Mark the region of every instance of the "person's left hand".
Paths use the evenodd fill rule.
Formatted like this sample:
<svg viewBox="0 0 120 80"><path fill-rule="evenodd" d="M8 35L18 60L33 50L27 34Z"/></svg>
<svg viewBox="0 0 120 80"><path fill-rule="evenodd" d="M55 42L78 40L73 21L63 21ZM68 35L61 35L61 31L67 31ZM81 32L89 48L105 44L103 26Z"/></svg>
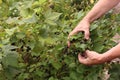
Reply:
<svg viewBox="0 0 120 80"><path fill-rule="evenodd" d="M104 61L102 61L102 54L97 53L97 52L86 50L85 52L85 56L81 56L80 53L78 56L79 62L86 65L92 65L104 63Z"/></svg>

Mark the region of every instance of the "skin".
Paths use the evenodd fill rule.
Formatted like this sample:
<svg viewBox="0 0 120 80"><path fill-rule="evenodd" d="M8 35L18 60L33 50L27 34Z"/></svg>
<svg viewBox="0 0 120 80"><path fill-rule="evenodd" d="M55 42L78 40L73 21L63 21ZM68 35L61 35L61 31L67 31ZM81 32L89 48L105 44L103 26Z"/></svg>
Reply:
<svg viewBox="0 0 120 80"><path fill-rule="evenodd" d="M86 38L88 41L90 34L89 30L90 26L90 22L91 23L95 20L102 16L103 15L118 4L120 1L120 0L99 0L89 13L85 16L73 30L69 33L68 38L69 40L70 36L71 36L78 33L79 32L83 31L84 33L85 40ZM96 53L98 52L86 50L85 55L86 53L86 57L84 57L79 54L78 57L80 63L87 65L91 65L100 64L111 60L115 58L120 57L120 42L119 44L112 48L106 52L102 54ZM70 47L70 41L66 42L68 43L68 47Z"/></svg>

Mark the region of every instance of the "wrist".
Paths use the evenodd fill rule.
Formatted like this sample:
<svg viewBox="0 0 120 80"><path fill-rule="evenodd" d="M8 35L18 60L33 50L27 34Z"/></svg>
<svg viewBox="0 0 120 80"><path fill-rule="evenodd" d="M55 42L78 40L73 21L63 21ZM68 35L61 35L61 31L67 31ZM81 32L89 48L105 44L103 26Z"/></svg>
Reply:
<svg viewBox="0 0 120 80"><path fill-rule="evenodd" d="M86 17L85 16L82 20L87 22L90 23L90 19Z"/></svg>
<svg viewBox="0 0 120 80"><path fill-rule="evenodd" d="M110 61L111 59L110 54L107 50L107 52L103 53L101 57L101 60L104 62Z"/></svg>
<svg viewBox="0 0 120 80"><path fill-rule="evenodd" d="M83 21L85 21L89 23L89 24L93 22L93 21L89 16L88 18L87 16L83 18Z"/></svg>
<svg viewBox="0 0 120 80"><path fill-rule="evenodd" d="M98 59L99 63L104 63L105 61L105 56L103 54L99 54L99 55Z"/></svg>

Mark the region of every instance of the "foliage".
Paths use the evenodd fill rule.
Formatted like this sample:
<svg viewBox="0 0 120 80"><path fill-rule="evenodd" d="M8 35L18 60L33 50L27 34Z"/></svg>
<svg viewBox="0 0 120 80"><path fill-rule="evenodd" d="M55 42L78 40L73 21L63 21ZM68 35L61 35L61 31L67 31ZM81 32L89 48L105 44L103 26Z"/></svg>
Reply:
<svg viewBox="0 0 120 80"><path fill-rule="evenodd" d="M83 50L88 49L96 51L100 53L102 53L109 49L115 45L115 43L111 40L114 34L120 29L118 27L119 25L118 21L120 19L115 17L117 16L110 13L110 12L100 19L94 22L91 26L90 33L91 31L91 37L90 41L85 41L82 36L82 32L81 34L72 37L77 41L72 42L74 43L68 50L66 40L67 42L67 37L69 33L77 24L83 17L91 8L93 5L93 1L81 0L0 0L0 77L1 75L0 80L14 80L12 79L19 80L99 80L101 76L99 75L102 73L102 69L105 65L86 66L79 63L77 59L77 54ZM87 5L90 4L89 6Z"/></svg>

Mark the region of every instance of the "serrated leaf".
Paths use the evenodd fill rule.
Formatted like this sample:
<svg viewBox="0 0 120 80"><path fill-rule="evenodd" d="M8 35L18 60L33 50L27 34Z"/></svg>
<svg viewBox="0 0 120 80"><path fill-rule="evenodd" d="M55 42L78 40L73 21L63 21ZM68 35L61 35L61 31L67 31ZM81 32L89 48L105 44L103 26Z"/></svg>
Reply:
<svg viewBox="0 0 120 80"><path fill-rule="evenodd" d="M73 80L78 80L77 76L75 72L71 72L70 74L70 78Z"/></svg>
<svg viewBox="0 0 120 80"><path fill-rule="evenodd" d="M31 48L31 50L34 48L36 43L35 40L32 40L26 44Z"/></svg>
<svg viewBox="0 0 120 80"><path fill-rule="evenodd" d="M46 20L48 20L57 21L62 13L54 12L53 12L50 10L49 10L45 13L44 17L45 15Z"/></svg>
<svg viewBox="0 0 120 80"><path fill-rule="evenodd" d="M18 55L16 54L7 54L6 56L2 58L2 64L6 67L10 66L13 67L18 67Z"/></svg>
<svg viewBox="0 0 120 80"><path fill-rule="evenodd" d="M18 17L14 17L14 18L9 17L6 21L7 24L14 24L18 22L18 20L19 22Z"/></svg>
<svg viewBox="0 0 120 80"><path fill-rule="evenodd" d="M84 12L82 11L80 11L77 16L77 19L81 19L84 15Z"/></svg>
<svg viewBox="0 0 120 80"><path fill-rule="evenodd" d="M49 80L56 80L52 77L50 77Z"/></svg>
<svg viewBox="0 0 120 80"><path fill-rule="evenodd" d="M27 0L23 2L23 4L22 8L31 8L32 6L33 0L27 1Z"/></svg>
<svg viewBox="0 0 120 80"><path fill-rule="evenodd" d="M36 70L35 73L37 75L40 77L42 77L44 74L45 73L39 70Z"/></svg>
<svg viewBox="0 0 120 80"><path fill-rule="evenodd" d="M73 63L69 64L70 69L71 68L73 68L77 65L74 63Z"/></svg>
<svg viewBox="0 0 120 80"><path fill-rule="evenodd" d="M21 25L22 24L27 24L36 23L38 20L36 15L34 14L30 17L24 18L20 21L17 23Z"/></svg>
<svg viewBox="0 0 120 80"><path fill-rule="evenodd" d="M54 12L50 14L49 17L46 18L49 20L54 20L54 21L58 20L59 16L60 18L61 13Z"/></svg>
<svg viewBox="0 0 120 80"><path fill-rule="evenodd" d="M21 9L20 11L20 15L25 18L26 17L30 16L29 15L29 10L27 9Z"/></svg>
<svg viewBox="0 0 120 80"><path fill-rule="evenodd" d="M6 55L12 53L18 53L15 51L11 51L13 50L17 48L18 48L18 47L10 45L4 45L2 48L3 53Z"/></svg>
<svg viewBox="0 0 120 80"><path fill-rule="evenodd" d="M16 36L18 39L23 39L25 37L25 33L24 33L20 32L22 33L17 33Z"/></svg>
<svg viewBox="0 0 120 80"><path fill-rule="evenodd" d="M87 45L85 44L81 44L79 45L81 49L82 48L84 51L86 49Z"/></svg>
<svg viewBox="0 0 120 80"><path fill-rule="evenodd" d="M46 2L48 0L39 0L39 3L42 4Z"/></svg>
<svg viewBox="0 0 120 80"><path fill-rule="evenodd" d="M53 61L52 64L53 67L58 70L59 69L60 69L62 65L60 64L62 63Z"/></svg>
<svg viewBox="0 0 120 80"><path fill-rule="evenodd" d="M18 76L18 80L24 80L28 78L29 78L29 73L22 73Z"/></svg>
<svg viewBox="0 0 120 80"><path fill-rule="evenodd" d="M90 27L90 31L91 31L95 30L98 26L99 25L95 24Z"/></svg>
<svg viewBox="0 0 120 80"><path fill-rule="evenodd" d="M10 80L14 79L12 78L15 77L19 72L20 71L15 68L8 66L10 67L8 67L4 70L4 72L5 70L4 75L6 75L6 78Z"/></svg>
<svg viewBox="0 0 120 80"><path fill-rule="evenodd" d="M18 31L18 27L16 27L9 29L5 29L6 33L11 36L11 34L12 36L17 29Z"/></svg>
<svg viewBox="0 0 120 80"><path fill-rule="evenodd" d="M57 25L55 21L49 20L45 20L45 24L46 23L50 25L55 26Z"/></svg>
<svg viewBox="0 0 120 80"><path fill-rule="evenodd" d="M104 48L104 45L103 44L98 42L99 43L95 43L93 46L93 50L97 52L101 52Z"/></svg>

